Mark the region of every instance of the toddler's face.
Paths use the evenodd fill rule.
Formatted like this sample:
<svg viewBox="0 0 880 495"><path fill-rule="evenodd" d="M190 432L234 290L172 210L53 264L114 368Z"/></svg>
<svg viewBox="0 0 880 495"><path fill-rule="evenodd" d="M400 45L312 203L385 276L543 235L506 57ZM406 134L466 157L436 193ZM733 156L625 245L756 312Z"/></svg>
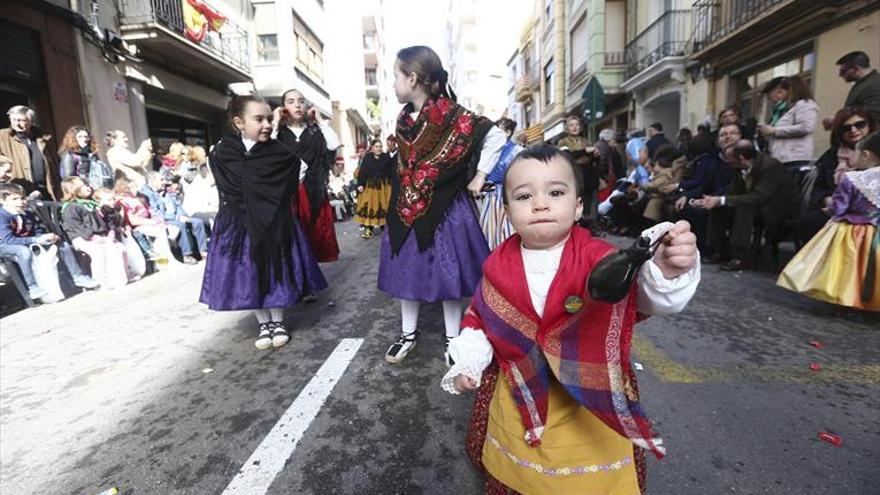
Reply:
<svg viewBox="0 0 880 495"><path fill-rule="evenodd" d="M574 223L581 215L583 208L581 200L578 196L576 182L573 169L564 158L555 157L548 163L533 159L516 160L508 170L505 185L507 200L506 210L515 229L519 233L526 248L533 249L547 249L555 246L566 240Z"/></svg>
<svg viewBox="0 0 880 495"><path fill-rule="evenodd" d="M9 194L4 201L0 201L0 205L11 213L22 214L27 204L25 197L19 194Z"/></svg>

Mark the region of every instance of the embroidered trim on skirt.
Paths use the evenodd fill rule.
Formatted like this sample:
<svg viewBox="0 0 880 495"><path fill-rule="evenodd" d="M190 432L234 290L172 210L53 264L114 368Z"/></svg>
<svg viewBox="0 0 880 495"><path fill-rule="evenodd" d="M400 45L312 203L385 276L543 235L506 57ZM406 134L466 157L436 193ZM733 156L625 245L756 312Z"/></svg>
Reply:
<svg viewBox="0 0 880 495"><path fill-rule="evenodd" d="M380 227L385 225L392 192L389 180L380 180L374 181L368 180L367 187L357 196L357 205L354 217L354 222L366 226Z"/></svg>

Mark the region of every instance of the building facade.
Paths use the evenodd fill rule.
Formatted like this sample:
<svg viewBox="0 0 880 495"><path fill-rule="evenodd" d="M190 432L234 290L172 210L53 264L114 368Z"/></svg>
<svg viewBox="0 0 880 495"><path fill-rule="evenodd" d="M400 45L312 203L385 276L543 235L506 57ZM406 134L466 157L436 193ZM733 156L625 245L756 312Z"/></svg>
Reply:
<svg viewBox="0 0 880 495"><path fill-rule="evenodd" d="M108 0L50 2L40 0L24 4L3 3L0 13L4 43L24 43L26 51L6 64L2 91L3 105L12 102L33 105L42 125L50 124L50 131L59 139L70 125L85 124L98 137L111 128L125 131L135 142L151 137L158 152L174 141L203 145L214 142L223 133L228 94L232 85L250 83L249 0L217 0L193 4L184 0L130 0L123 2Z"/></svg>

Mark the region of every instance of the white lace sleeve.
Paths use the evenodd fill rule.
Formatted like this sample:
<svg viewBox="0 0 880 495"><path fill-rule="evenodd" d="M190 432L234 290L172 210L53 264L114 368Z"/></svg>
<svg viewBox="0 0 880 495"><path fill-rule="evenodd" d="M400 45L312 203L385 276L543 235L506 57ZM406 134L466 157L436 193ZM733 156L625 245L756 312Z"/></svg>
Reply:
<svg viewBox="0 0 880 495"><path fill-rule="evenodd" d="M456 390L453 381L456 376L463 375L473 379L479 387L482 373L492 360L493 354L492 346L483 332L472 328L464 328L461 332L460 336L451 340L448 350L455 364L451 367L441 380L441 388L452 394L457 395L461 392Z"/></svg>
<svg viewBox="0 0 880 495"><path fill-rule="evenodd" d="M651 260L647 261L641 268L638 277L638 288L637 307L638 311L646 315L660 316L681 312L694 295L701 277L701 269L699 253L697 253L697 261L691 270L673 279L666 279L657 265Z"/></svg>
<svg viewBox="0 0 880 495"><path fill-rule="evenodd" d="M497 162L503 148L507 140L507 134L496 126L493 126L488 132L484 140L482 148L479 162L477 166L478 170L488 175L492 170Z"/></svg>

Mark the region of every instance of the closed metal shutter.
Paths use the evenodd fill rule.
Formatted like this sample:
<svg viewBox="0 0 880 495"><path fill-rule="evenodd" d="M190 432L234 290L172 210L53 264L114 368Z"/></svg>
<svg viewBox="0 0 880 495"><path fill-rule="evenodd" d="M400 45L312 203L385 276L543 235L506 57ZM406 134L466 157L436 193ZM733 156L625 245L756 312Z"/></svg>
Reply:
<svg viewBox="0 0 880 495"><path fill-rule="evenodd" d="M42 85L44 80L44 74L40 40L38 32L4 20L0 19L0 71L0 78L5 78L36 83Z"/></svg>

